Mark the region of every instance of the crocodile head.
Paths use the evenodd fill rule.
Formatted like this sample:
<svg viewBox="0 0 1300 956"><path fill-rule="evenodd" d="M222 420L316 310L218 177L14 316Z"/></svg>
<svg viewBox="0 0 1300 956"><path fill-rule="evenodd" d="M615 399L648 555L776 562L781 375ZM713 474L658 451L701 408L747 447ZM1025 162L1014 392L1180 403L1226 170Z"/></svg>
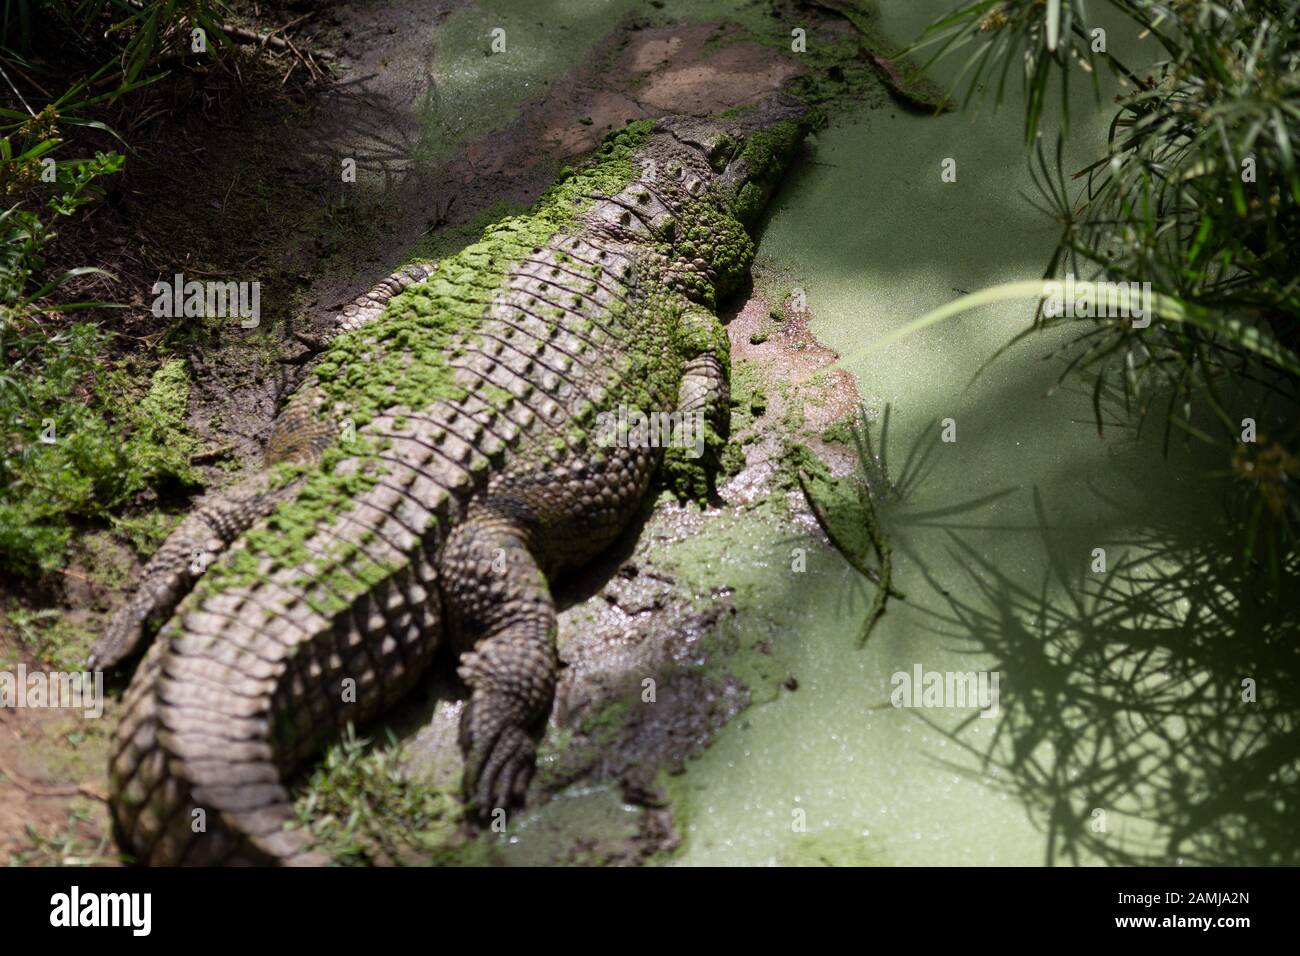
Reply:
<svg viewBox="0 0 1300 956"><path fill-rule="evenodd" d="M820 123L821 114L786 94L774 94L757 105L726 116L707 118L673 117L666 121L668 129L676 139L703 152L716 174L708 188L709 193L752 233L780 179L795 159L806 135Z"/></svg>
<svg viewBox="0 0 1300 956"><path fill-rule="evenodd" d="M752 238L762 214L784 172L796 158L804 137L818 123L818 116L801 102L777 93L757 105L727 116L709 117L668 116L655 123L656 139L665 136L694 155L686 181L694 200L708 200L701 206L665 209L665 218L672 229L672 241L678 248L682 265L698 274L693 283L696 294L707 284L704 300L729 298L743 287L754 252ZM668 168L681 178L681 167L671 162Z"/></svg>

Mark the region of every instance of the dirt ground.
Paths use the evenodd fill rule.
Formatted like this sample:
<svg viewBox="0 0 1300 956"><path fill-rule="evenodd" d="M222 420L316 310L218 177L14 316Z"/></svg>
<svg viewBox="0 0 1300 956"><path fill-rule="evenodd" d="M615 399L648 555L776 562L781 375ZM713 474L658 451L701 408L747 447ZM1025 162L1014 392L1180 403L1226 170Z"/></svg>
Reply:
<svg viewBox="0 0 1300 956"><path fill-rule="evenodd" d="M608 130L667 111L711 114L756 102L809 67L781 48L752 41L732 22L657 24L654 3L627 19L496 129L451 143L440 158L428 159L428 122L422 110L441 83L437 50L427 39L463 5L452 0L386 1L318 8L290 34L311 57L281 55L261 63L242 50L247 86L214 80L177 111L135 117L137 150L82 243L66 255L98 263L116 278L88 280L86 291L130 306L103 316L128 359L147 365L163 353L185 357L193 378L188 423L203 447L198 458L209 486L221 486L256 459L276 409L310 364L313 343L337 310L411 255L455 251L498 209L525 207L552 180L564 160L590 150ZM773 479L776 431L766 437L746 445L747 467L723 489L723 503L703 515L664 504L609 559L566 587L561 639L567 668L557 697L555 725L583 730L583 718L609 704L616 675L691 655L689 646L737 608L716 600L704 611L654 567L657 546L703 532L728 509L739 514ZM111 862L115 850L106 836L104 754L116 703L110 700L105 720L87 721L59 711L0 709L0 857L35 863ZM661 709L654 725L630 725L557 775L538 774L542 797L583 777L620 780L628 797L650 807L663 805L644 769L679 762L747 703L751 689L717 674L678 686L681 707ZM76 561L51 581L0 583L0 606L28 613L58 609L71 654L89 647L147 555L121 536L88 529L76 547ZM736 359L750 361L769 382L806 382L833 359L807 333L807 312L791 311L770 336L756 334L783 306L759 292L733 307L730 330ZM146 289L174 272L261 280L263 324L252 331L206 324L177 329L152 316ZM858 398L843 373L817 380L821 394L807 415L808 436L852 411ZM672 846L671 819L649 816L622 862L633 862ZM39 650L0 614L0 666L40 664ZM456 717L454 693L415 740L425 753L450 753L446 731ZM302 16L307 4L259 3L249 25L277 26ZM824 14L808 13L814 32L843 37L848 25ZM338 165L349 156L358 162L357 184L341 184ZM771 423L786 414L778 396L766 413ZM140 504L183 511L186 499ZM120 692L129 674L109 675L109 690ZM842 452L822 443L820 450L847 468ZM792 497L788 521L808 523Z"/></svg>

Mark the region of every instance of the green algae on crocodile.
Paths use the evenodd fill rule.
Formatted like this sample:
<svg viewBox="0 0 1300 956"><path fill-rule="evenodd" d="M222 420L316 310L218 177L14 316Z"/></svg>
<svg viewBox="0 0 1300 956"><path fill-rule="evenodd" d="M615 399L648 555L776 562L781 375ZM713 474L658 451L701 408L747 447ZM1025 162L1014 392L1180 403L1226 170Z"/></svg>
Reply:
<svg viewBox="0 0 1300 956"><path fill-rule="evenodd" d="M788 164L788 158L803 140L803 132L796 123L779 123L748 138L740 153L754 171L752 177L737 190L733 203L736 219L752 229L766 205L766 197Z"/></svg>
<svg viewBox="0 0 1300 956"><path fill-rule="evenodd" d="M477 325L485 299L497 288L507 266L528 254L570 223L598 194L616 194L635 176L631 155L648 137L652 122L640 121L607 137L587 168L564 170L561 181L544 195L527 215L510 217L485 229L482 239L443 261L427 282L392 298L379 320L334 339L304 390L319 389L337 421L358 429L391 407L418 407L438 398L459 398L465 392L454 380L446 349L453 338ZM310 556L304 545L322 518L339 512L359 492L371 487L378 477L374 448L357 436L348 445L339 440L325 449L319 463L289 463L278 466L271 485L282 488L301 481L299 494L275 510L264 526L246 534L247 548L236 549L206 574L196 593L202 597L258 580L267 557L275 568L303 565ZM477 393L499 407L511 397L506 390L489 385ZM338 464L359 456L366 462L349 474L336 474ZM359 582L363 589L394 570L380 566ZM383 374L384 361L401 361L402 375ZM332 600L318 607L324 612L341 609ZM394 349L397 358L383 358L386 349ZM381 355L378 372L372 359Z"/></svg>
<svg viewBox="0 0 1300 956"><path fill-rule="evenodd" d="M337 338L314 371L325 398L342 405L358 428L384 409L402 405L417 407L437 397L453 397L462 391L454 382L443 350L452 337L477 324L485 304L484 294L494 293L508 265L520 259L575 221L576 215L593 202L593 195L615 195L635 177L631 156L647 139L652 123L642 120L606 138L588 168L563 170L560 181L526 215L509 217L485 229L482 239L443 261L427 281L395 296L377 322ZM396 345L409 360L404 361L401 379L394 388L388 376L377 376L369 361L374 351L388 344Z"/></svg>

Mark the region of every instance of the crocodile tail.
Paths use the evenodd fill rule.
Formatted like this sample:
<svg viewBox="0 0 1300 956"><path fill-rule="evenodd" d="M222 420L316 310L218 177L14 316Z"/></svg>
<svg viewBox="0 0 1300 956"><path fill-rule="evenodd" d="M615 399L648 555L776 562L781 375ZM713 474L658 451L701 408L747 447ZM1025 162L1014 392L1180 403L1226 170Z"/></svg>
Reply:
<svg viewBox="0 0 1300 956"><path fill-rule="evenodd" d="M110 804L119 843L139 862L157 865L321 865L329 859L311 851L308 832L285 828L296 816L286 780L304 760L335 738L347 723L363 724L406 694L428 667L441 637L441 605L432 562L422 546L399 568L336 613L324 614L325 585L315 581L304 590L285 581L266 580L189 602L163 631L140 665L126 695L110 761ZM331 576L337 581L349 571L337 564Z"/></svg>
<svg viewBox="0 0 1300 956"><path fill-rule="evenodd" d="M160 641L146 655L124 700L123 716L115 734L115 749L110 766L111 793L110 804L117 840L139 863L158 865L309 865L327 862L309 851L306 833L283 828L293 815L290 796L280 780L274 749L255 718L239 718L213 712L203 714L175 708L157 691L174 683L167 675L170 653ZM205 747L221 751L220 759L205 763L196 759ZM229 800L231 790L242 790L242 804ZM213 796L227 798L225 812L217 806ZM200 772L195 775L186 757ZM212 794L214 781L221 791Z"/></svg>

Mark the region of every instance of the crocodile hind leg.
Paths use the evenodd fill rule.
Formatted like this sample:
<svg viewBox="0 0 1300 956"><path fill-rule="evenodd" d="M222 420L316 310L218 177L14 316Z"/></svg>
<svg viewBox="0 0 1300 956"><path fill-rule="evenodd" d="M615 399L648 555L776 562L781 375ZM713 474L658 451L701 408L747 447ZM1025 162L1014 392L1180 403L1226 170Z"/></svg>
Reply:
<svg viewBox="0 0 1300 956"><path fill-rule="evenodd" d="M280 463L308 463L317 461L335 435L335 425L317 412L312 396L305 395L289 403L277 418L263 456L262 468L230 488L205 495L153 555L141 573L134 594L114 616L106 630L92 648L87 663L91 669L111 668L141 649L152 631L162 626L210 563L259 519L296 494L302 480L277 485L270 470Z"/></svg>
<svg viewBox="0 0 1300 956"><path fill-rule="evenodd" d="M729 432L730 366L730 344L725 328L716 315L704 308L692 304L682 315L685 349L683 371L678 396L678 411L684 413L702 412L705 422L724 441Z"/></svg>
<svg viewBox="0 0 1300 956"><path fill-rule="evenodd" d="M678 411L684 415L701 414L704 422L720 439L725 440L729 432L729 376L727 362L712 352L707 352L687 361L683 373L678 402Z"/></svg>
<svg viewBox="0 0 1300 956"><path fill-rule="evenodd" d="M334 338L356 330L382 316L391 300L414 285L426 281L436 270L436 264L420 263L411 263L400 268L380 281L371 289L346 305L331 318L323 334L314 334L298 330L293 332L294 337L308 347L308 353L323 352Z"/></svg>
<svg viewBox="0 0 1300 956"><path fill-rule="evenodd" d="M211 561L257 520L295 492L297 484L272 489L268 473L259 471L230 489L205 496L156 551L141 572L134 593L116 613L88 656L87 665L96 670L111 668L143 648L143 643L170 615Z"/></svg>
<svg viewBox="0 0 1300 956"><path fill-rule="evenodd" d="M545 577L530 549L527 532L521 524L486 506L474 507L449 538L440 563L445 609L457 649L463 651L458 672L471 691L460 725L460 744L465 757L464 786L466 797L481 818L522 803L534 768L537 742L552 704L558 667L555 609Z"/></svg>

